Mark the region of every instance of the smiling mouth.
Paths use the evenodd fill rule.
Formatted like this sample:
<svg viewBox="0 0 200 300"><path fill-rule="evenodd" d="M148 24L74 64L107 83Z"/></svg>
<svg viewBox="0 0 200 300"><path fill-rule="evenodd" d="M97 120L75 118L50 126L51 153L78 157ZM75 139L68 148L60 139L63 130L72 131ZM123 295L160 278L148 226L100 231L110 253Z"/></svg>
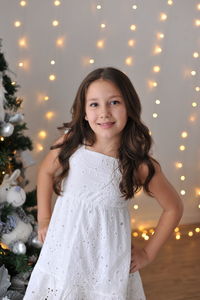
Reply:
<svg viewBox="0 0 200 300"><path fill-rule="evenodd" d="M108 122L104 123L97 123L98 125L107 126L113 125L115 122Z"/></svg>

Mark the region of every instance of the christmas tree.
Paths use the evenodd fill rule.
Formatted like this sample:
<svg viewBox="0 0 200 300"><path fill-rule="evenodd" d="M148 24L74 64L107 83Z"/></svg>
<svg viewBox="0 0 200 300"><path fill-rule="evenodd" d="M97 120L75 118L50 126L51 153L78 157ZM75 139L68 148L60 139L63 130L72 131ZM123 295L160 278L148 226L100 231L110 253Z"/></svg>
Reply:
<svg viewBox="0 0 200 300"><path fill-rule="evenodd" d="M41 245L37 238L36 207L36 189L25 194L24 187L29 183L25 176L25 169L33 163L32 157L29 152L33 149L32 142L29 137L24 135L24 131L28 129L24 120L24 116L21 111L22 107L23 99L17 97L16 94L20 86L8 76L11 74L14 75L9 69L2 50L1 39L0 42L0 299L22 299L32 270L40 253Z"/></svg>

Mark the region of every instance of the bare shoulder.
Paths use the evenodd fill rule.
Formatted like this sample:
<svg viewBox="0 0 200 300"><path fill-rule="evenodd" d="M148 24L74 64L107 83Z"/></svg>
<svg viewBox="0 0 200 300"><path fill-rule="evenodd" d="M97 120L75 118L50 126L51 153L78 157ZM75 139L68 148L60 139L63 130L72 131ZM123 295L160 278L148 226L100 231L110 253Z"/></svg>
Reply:
<svg viewBox="0 0 200 300"><path fill-rule="evenodd" d="M144 183L149 173L149 169L147 164L145 163L141 163L138 169L138 176L142 183ZM152 158L150 159L155 169L155 173L154 176L156 176L160 173L162 173L162 170L160 164L159 164Z"/></svg>
<svg viewBox="0 0 200 300"><path fill-rule="evenodd" d="M40 165L40 171L41 169L50 175L54 175L55 173L61 166L59 162L58 157L60 150L60 148L54 148L56 149L51 149L47 154ZM54 141L53 146L61 144L64 142L66 135L63 135Z"/></svg>

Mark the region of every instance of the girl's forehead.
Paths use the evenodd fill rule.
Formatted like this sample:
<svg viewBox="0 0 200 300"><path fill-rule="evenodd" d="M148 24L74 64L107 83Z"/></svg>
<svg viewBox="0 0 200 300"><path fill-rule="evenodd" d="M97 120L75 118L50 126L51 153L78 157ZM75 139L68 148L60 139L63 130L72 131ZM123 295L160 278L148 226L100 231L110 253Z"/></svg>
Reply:
<svg viewBox="0 0 200 300"><path fill-rule="evenodd" d="M100 80L96 80L90 84L86 92L86 99L91 98L97 98L98 96L107 95L105 96L110 95L110 96L115 95L122 96L120 89L111 81L107 80L99 79Z"/></svg>

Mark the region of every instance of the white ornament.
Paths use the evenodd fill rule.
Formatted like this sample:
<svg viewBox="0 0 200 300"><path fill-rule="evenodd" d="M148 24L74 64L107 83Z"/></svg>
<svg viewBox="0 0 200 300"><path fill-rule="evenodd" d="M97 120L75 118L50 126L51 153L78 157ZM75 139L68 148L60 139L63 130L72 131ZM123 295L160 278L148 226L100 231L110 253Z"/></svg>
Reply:
<svg viewBox="0 0 200 300"><path fill-rule="evenodd" d="M14 126L10 123L3 122L2 124L1 122L0 129L0 135L4 137L8 137L11 136L14 130Z"/></svg>
<svg viewBox="0 0 200 300"><path fill-rule="evenodd" d="M12 251L16 254L25 254L26 252L26 247L24 243L20 241L17 241L14 245Z"/></svg>

